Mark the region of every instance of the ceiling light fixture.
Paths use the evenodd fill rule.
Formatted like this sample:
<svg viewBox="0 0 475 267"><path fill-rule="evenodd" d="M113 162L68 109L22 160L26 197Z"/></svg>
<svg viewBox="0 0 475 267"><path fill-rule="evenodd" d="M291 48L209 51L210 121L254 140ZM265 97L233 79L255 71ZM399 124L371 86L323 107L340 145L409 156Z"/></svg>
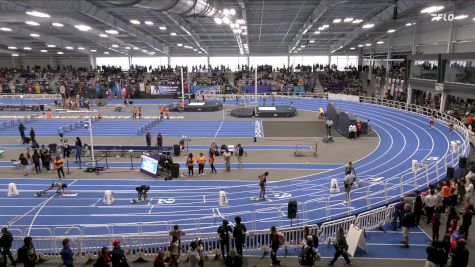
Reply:
<svg viewBox="0 0 475 267"><path fill-rule="evenodd" d="M236 10L233 8L231 9L229 9L229 15L234 16L236 14Z"/></svg>
<svg viewBox="0 0 475 267"><path fill-rule="evenodd" d="M26 24L32 26L39 26L40 24L34 21L25 21Z"/></svg>
<svg viewBox="0 0 475 267"><path fill-rule="evenodd" d="M51 48L55 48L56 46L52 44L48 44L47 47Z"/></svg>
<svg viewBox="0 0 475 267"><path fill-rule="evenodd" d="M159 28L160 30L165 31L167 28L164 26L160 26Z"/></svg>
<svg viewBox="0 0 475 267"><path fill-rule="evenodd" d="M24 47L23 50L31 50L33 48L29 47Z"/></svg>
<svg viewBox="0 0 475 267"><path fill-rule="evenodd" d="M107 51L105 51L104 54L108 55L110 53Z"/></svg>
<svg viewBox="0 0 475 267"><path fill-rule="evenodd" d="M131 22L130 23L134 24L135 25L140 25L141 23L139 20L133 19L129 21Z"/></svg>
<svg viewBox="0 0 475 267"><path fill-rule="evenodd" d="M393 33L397 30L393 29L390 29L386 32L391 33Z"/></svg>
<svg viewBox="0 0 475 267"><path fill-rule="evenodd" d="M352 23L354 24L358 24L362 22L364 20L360 19L355 19L357 20L353 20Z"/></svg>
<svg viewBox="0 0 475 267"><path fill-rule="evenodd" d="M116 35L120 33L116 30L110 29L108 30L107 30L104 32L111 34Z"/></svg>
<svg viewBox="0 0 475 267"><path fill-rule="evenodd" d="M144 21L145 24L150 26L155 24L151 21Z"/></svg>
<svg viewBox="0 0 475 267"><path fill-rule="evenodd" d="M426 14L430 14L440 11L444 9L444 6L431 6L426 8L425 8L420 11L420 13Z"/></svg>
<svg viewBox="0 0 475 267"><path fill-rule="evenodd" d="M355 50L355 47L350 47L350 50Z"/></svg>
<svg viewBox="0 0 475 267"><path fill-rule="evenodd" d="M10 32L12 31L12 29L7 27L3 27L1 28L0 29L1 31Z"/></svg>
<svg viewBox="0 0 475 267"><path fill-rule="evenodd" d="M63 52L59 51L58 50L57 54L61 55L65 54Z"/></svg>
<svg viewBox="0 0 475 267"><path fill-rule="evenodd" d="M202 52L200 51L198 51L198 54L202 54Z"/></svg>
<svg viewBox="0 0 475 267"><path fill-rule="evenodd" d="M133 50L139 50L139 48L137 47L133 47Z"/></svg>
<svg viewBox="0 0 475 267"><path fill-rule="evenodd" d="M64 24L56 22L53 22L51 25L55 27L64 27Z"/></svg>
<svg viewBox="0 0 475 267"><path fill-rule="evenodd" d="M13 57L18 57L20 55L18 54L12 54Z"/></svg>
<svg viewBox="0 0 475 267"><path fill-rule="evenodd" d="M79 47L76 49L81 50L85 50L85 48L83 47Z"/></svg>
<svg viewBox="0 0 475 267"><path fill-rule="evenodd" d="M383 41L378 41L377 44L383 44L385 42Z"/></svg>
<svg viewBox="0 0 475 267"><path fill-rule="evenodd" d="M99 36L103 38L105 38L109 36L105 34L104 34L100 34Z"/></svg>
<svg viewBox="0 0 475 267"><path fill-rule="evenodd" d="M455 20L462 20L468 18L468 15L462 14L464 15L458 15L453 18Z"/></svg>
<svg viewBox="0 0 475 267"><path fill-rule="evenodd" d="M119 47L119 45L115 44L110 45L115 48Z"/></svg>
<svg viewBox="0 0 475 267"><path fill-rule="evenodd" d="M341 22L342 20L339 18L336 19L335 20L334 18L333 23L337 23L336 24Z"/></svg>
<svg viewBox="0 0 475 267"><path fill-rule="evenodd" d="M318 35L318 34L322 33L319 31L315 31L314 34Z"/></svg>
<svg viewBox="0 0 475 267"><path fill-rule="evenodd" d="M352 22L354 19L351 17L347 17L349 18L345 18L344 21L345 22Z"/></svg>
<svg viewBox="0 0 475 267"><path fill-rule="evenodd" d="M366 24L361 27L364 29L369 29L374 27L374 24L370 23Z"/></svg>
<svg viewBox="0 0 475 267"><path fill-rule="evenodd" d="M128 46L124 48L127 50L130 50L132 48Z"/></svg>
<svg viewBox="0 0 475 267"><path fill-rule="evenodd" d="M91 28L91 27L86 25L80 24L82 25L75 25L74 27L79 30L82 31L86 31L86 32L92 29Z"/></svg>
<svg viewBox="0 0 475 267"><path fill-rule="evenodd" d="M365 45L359 44L358 47L363 47Z"/></svg>
<svg viewBox="0 0 475 267"><path fill-rule="evenodd" d="M40 50L41 53L47 53L49 51L45 50Z"/></svg>
<svg viewBox="0 0 475 267"><path fill-rule="evenodd" d="M40 37L40 35L35 33L31 33L30 36L32 37L36 37L34 38Z"/></svg>
<svg viewBox="0 0 475 267"><path fill-rule="evenodd" d="M68 46L66 46L65 49L72 50L73 48L74 47Z"/></svg>
<svg viewBox="0 0 475 267"><path fill-rule="evenodd" d="M408 27L412 26L412 24L413 23L409 22L404 25Z"/></svg>
<svg viewBox="0 0 475 267"><path fill-rule="evenodd" d="M308 41L311 43L315 43L315 40L311 39L313 40Z"/></svg>
<svg viewBox="0 0 475 267"><path fill-rule="evenodd" d="M43 18L50 18L50 15L46 13L37 11L32 10L34 11L30 11L24 12L27 14L31 16L33 16Z"/></svg>
<svg viewBox="0 0 475 267"><path fill-rule="evenodd" d="M222 19L223 23L228 24L232 23L231 22L229 18L227 17L225 17Z"/></svg>
<svg viewBox="0 0 475 267"><path fill-rule="evenodd" d="M172 36L176 36L178 34L174 32L171 32L170 35Z"/></svg>
<svg viewBox="0 0 475 267"><path fill-rule="evenodd" d="M184 45L180 43L177 43L178 48L179 47L182 47Z"/></svg>
<svg viewBox="0 0 475 267"><path fill-rule="evenodd" d="M214 19L215 23L219 25L223 23L222 19L218 17L215 17Z"/></svg>
<svg viewBox="0 0 475 267"><path fill-rule="evenodd" d="M15 50L18 48L14 46L8 46L8 49Z"/></svg>
<svg viewBox="0 0 475 267"><path fill-rule="evenodd" d="M365 46L371 46L373 44L370 43L366 43Z"/></svg>
<svg viewBox="0 0 475 267"><path fill-rule="evenodd" d="M306 46L305 45L301 45L301 48L305 48Z"/></svg>
<svg viewBox="0 0 475 267"><path fill-rule="evenodd" d="M93 49L89 50L94 53L98 51L94 49Z"/></svg>

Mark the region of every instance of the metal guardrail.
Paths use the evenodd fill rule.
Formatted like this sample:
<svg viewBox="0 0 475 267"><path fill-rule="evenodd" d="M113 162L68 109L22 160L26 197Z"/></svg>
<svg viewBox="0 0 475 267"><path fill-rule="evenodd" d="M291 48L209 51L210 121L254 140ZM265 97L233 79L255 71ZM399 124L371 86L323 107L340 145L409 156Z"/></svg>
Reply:
<svg viewBox="0 0 475 267"><path fill-rule="evenodd" d="M62 100L62 98L61 94L0 94L0 99L8 99L27 100Z"/></svg>
<svg viewBox="0 0 475 267"><path fill-rule="evenodd" d="M434 184L445 178L445 171L448 166L453 167L457 165L459 157L468 156L470 147L469 140L469 131L462 122L449 115L427 108L395 101L366 97L360 97L360 103L382 106L420 114L426 116L434 115L436 119L446 124L452 123L455 130L462 134L464 141L460 144L455 144L445 156L434 161L431 165L427 164L424 170L414 174L408 169L399 175L385 179L383 190L373 192L370 187L361 187L351 191L352 194L366 192L363 196L351 200L353 201L362 200L368 201L364 209L375 207L375 209L363 212L356 216L352 214L350 202L347 209L333 215L331 211L335 204L341 204L341 198L345 193L332 195L325 199L320 198L301 203L299 213L303 219L296 223L294 227L279 229L287 236L288 246L298 245L302 238L302 226L315 224L308 215L319 210L325 210L327 221L319 226L313 226L312 230L318 232L320 241L326 241L334 237L337 228L342 227L347 230L352 223L363 229L375 229L390 221L394 212L394 203L386 206L389 202L393 202L400 196L389 196L390 190L396 190L403 195L419 188L424 188L429 184ZM145 229L152 229L158 227L169 229L171 224L180 223L180 219L172 222L167 222L120 224L109 224L103 235L88 235L84 229L98 226L90 225L74 225L70 227L79 229L80 234L68 234L57 236L52 233L58 233L57 229L51 230L51 235L34 235L35 244L42 243L40 251L49 254L60 249L60 240L66 236L71 238L78 255L91 255L96 253L102 246L111 244L113 239L123 239L126 250L129 256L144 256L148 254L167 249L169 237L167 232L146 232ZM189 243L199 237L205 241L205 252L210 253L219 248L219 241L216 235L214 225L202 225L201 221L211 217L204 217L194 219L195 229L182 240L182 245L185 250ZM256 220L256 211L226 214L225 218L251 213L253 220L248 223L253 225L246 238L245 250L261 250L270 243L268 230L256 230L256 223L262 220ZM282 207L266 208L266 213L271 214L266 220L277 218L275 224L282 226L282 214ZM132 235L114 234L114 229L122 227L132 227L137 229L137 233ZM326 205L313 209L308 209L311 203L326 201ZM10 229L15 232L23 234L23 229ZM410 179L403 179L410 175ZM19 246L17 241L14 246ZM53 257L59 257L55 253Z"/></svg>

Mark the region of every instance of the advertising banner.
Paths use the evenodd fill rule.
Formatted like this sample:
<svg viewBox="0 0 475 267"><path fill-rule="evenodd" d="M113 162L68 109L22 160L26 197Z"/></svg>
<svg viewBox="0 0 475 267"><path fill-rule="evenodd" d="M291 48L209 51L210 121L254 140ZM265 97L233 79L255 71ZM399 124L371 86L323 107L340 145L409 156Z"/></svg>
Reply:
<svg viewBox="0 0 475 267"><path fill-rule="evenodd" d="M191 93L197 93L202 92L206 94L211 93L219 93L220 91L220 86L218 85L192 85L191 88Z"/></svg>
<svg viewBox="0 0 475 267"><path fill-rule="evenodd" d="M269 85L258 85L257 89L257 93L259 94L270 93L271 91L271 86ZM244 92L247 93L254 93L255 91L255 86L253 85L246 85L244 88Z"/></svg>
<svg viewBox="0 0 475 267"><path fill-rule="evenodd" d="M180 90L179 86L165 86L159 85L161 86L156 86L152 85L151 88L151 94L154 95L170 95L168 96L176 95L180 93L181 95L181 88Z"/></svg>

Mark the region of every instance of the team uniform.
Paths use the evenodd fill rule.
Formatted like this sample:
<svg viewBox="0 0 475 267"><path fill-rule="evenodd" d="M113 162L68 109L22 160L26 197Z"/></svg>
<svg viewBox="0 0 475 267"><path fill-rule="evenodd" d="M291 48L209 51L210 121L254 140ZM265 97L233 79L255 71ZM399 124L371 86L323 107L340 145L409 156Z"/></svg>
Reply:
<svg viewBox="0 0 475 267"><path fill-rule="evenodd" d="M47 194L48 191L53 189L56 188L57 188L56 193L59 194L57 193L61 194L64 193L64 189L68 188L67 187L67 185L63 183L57 182L53 183L52 183L50 187L37 193L36 196L39 197Z"/></svg>
<svg viewBox="0 0 475 267"><path fill-rule="evenodd" d="M133 204L134 203L141 202L143 196L143 201L146 201L147 199L147 193L150 189L150 186L148 185L142 185L138 187L136 187L136 190L138 195L138 199L132 199Z"/></svg>

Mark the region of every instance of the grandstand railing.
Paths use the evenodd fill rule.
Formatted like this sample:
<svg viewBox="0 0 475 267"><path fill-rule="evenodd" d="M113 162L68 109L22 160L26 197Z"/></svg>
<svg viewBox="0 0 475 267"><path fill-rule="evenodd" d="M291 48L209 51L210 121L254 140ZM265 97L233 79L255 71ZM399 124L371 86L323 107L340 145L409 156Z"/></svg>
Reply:
<svg viewBox="0 0 475 267"><path fill-rule="evenodd" d="M61 94L0 94L0 99L8 99L27 100L62 100L62 98Z"/></svg>
<svg viewBox="0 0 475 267"><path fill-rule="evenodd" d="M469 131L462 122L451 116L425 107L389 100L366 97L360 97L360 103L383 106L420 114L424 116L433 115L437 120L446 124L453 124L454 129L462 135L464 141L459 144L451 144L450 149L442 158L432 159L432 164L423 161L424 168L414 173L410 170L404 171L397 176L386 178L382 190L371 190L372 185L359 187L351 191L351 196L363 192L362 197L352 198L348 204L340 199L345 199L344 193L335 194L325 199L318 198L304 202L299 205L299 213L302 218L291 227L280 228L287 238L286 248L290 246L298 246L303 239L302 226L311 225L321 241L326 242L334 238L336 230L340 227L347 230L352 223L365 230L375 229L391 221L395 210L393 202L417 189L423 190L430 184L434 184L444 179L447 167L456 167L460 157L467 157L470 149L469 136ZM110 224L106 226L88 225L74 225L69 228L76 230L60 235L54 234L62 232L55 228L50 229L47 235L35 235L34 240L38 251L47 254L52 257L58 257L57 252L61 249L60 240L66 236L73 240L73 246L79 255L95 255L102 246L110 246L113 239L122 239L129 257L139 256L143 257L168 248L169 237L167 232L143 232L144 224ZM199 237L205 242L205 253L212 253L219 249L219 241L215 231L216 226L201 225L200 221L211 217L204 217L193 220L196 228L187 230L188 234L181 240L183 249L187 249L190 243ZM223 218L229 219L238 215L250 214L253 219L251 230L247 233L245 250L250 251L260 250L265 251L270 242L268 230L257 230L256 225L260 220L255 219L257 211L242 212L226 214ZM266 208L266 212L273 215L265 220L276 219L275 225L282 226L282 210L284 206L278 207ZM106 232L102 236L92 235L86 235L85 229L92 227L105 227ZM128 235L114 233L114 229L121 227L133 227L137 228L137 233ZM357 215L352 215L351 202L365 200L366 206L357 209L362 211ZM311 218L310 214L318 211L324 211L326 221L319 226L317 220ZM165 226L168 230L171 224L180 224L180 219L172 222L161 222L147 223L147 230L151 226ZM340 204L346 204L349 208L332 214L332 208ZM308 208L313 203L326 201L326 205L314 209ZM10 229L23 236L23 229ZM19 247L21 242L15 242L15 248ZM37 228L29 228L29 233Z"/></svg>

